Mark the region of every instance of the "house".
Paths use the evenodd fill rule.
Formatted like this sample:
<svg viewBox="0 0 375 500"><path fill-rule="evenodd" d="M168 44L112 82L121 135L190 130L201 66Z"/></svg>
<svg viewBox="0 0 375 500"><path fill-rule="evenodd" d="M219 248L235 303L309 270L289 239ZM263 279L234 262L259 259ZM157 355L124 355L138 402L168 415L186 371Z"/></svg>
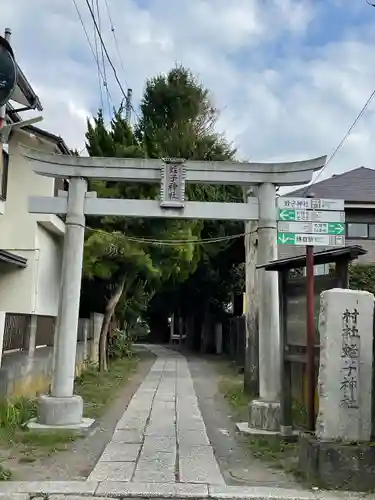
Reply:
<svg viewBox="0 0 375 500"><path fill-rule="evenodd" d="M10 128L2 129L5 145L0 143L0 396L32 396L49 391L54 369L54 358L55 328L59 304L63 243L65 228L64 219L55 215L45 214L32 214L28 212L28 201L30 196L57 196L59 190L68 190L67 180L36 175L22 154L21 146L57 154L72 154L62 138L39 128L22 122L21 113L30 110L43 111L39 98L18 66L17 87L11 102L6 104L6 123L15 125L8 134ZM99 340L103 316L89 310L86 318L80 318L77 332L76 365L77 375L86 365L87 361L98 363Z"/></svg>
<svg viewBox="0 0 375 500"><path fill-rule="evenodd" d="M34 195L43 196L52 196L63 187L63 181L37 175L31 170L30 166L20 153L19 146L22 145L51 152L68 154L69 150L61 138L32 126L13 131L9 139L8 147L2 153L1 183L0 230L0 310L15 314L30 314L40 316L56 317L58 305L62 244L65 227L64 221L54 215L38 215L28 213L28 197ZM8 114L9 120L16 121L20 118L10 110Z"/></svg>
<svg viewBox="0 0 375 500"><path fill-rule="evenodd" d="M53 196L60 190L67 187L64 180L39 176L32 171L29 164L21 154L20 145L60 154L70 154L70 150L61 138L34 126L28 125L12 129L7 142L0 148L0 310L1 314L0 331L2 349L0 377L0 393L13 395L22 394L32 394L47 387L53 365L52 347L42 355L36 352L37 346L53 346L54 328L58 310L63 237L65 232L65 222L55 215L38 215L28 213L28 196ZM6 124L16 124L21 122L20 112L32 109L43 110L40 101L19 67L17 86L12 103L6 105Z"/></svg>
<svg viewBox="0 0 375 500"><path fill-rule="evenodd" d="M371 264L375 263L375 170L362 167L340 174L334 175L330 178L316 183L309 190L309 194L313 194L315 198L338 199L345 199L345 219L346 243L349 245L360 245L367 251L366 255L359 257L357 262ZM303 254L305 249L296 246L278 245L279 258L285 258ZM305 187L287 194L288 197L306 197L306 189ZM328 247L316 247L316 251L323 250ZM319 274L324 272L324 269L316 270Z"/></svg>

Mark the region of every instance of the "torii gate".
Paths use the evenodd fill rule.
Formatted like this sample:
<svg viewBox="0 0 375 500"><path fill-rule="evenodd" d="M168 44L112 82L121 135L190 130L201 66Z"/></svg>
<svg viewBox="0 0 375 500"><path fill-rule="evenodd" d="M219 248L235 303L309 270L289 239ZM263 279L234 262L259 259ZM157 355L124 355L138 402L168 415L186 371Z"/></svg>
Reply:
<svg viewBox="0 0 375 500"><path fill-rule="evenodd" d="M265 264L277 258L276 187L298 185L310 182L314 172L320 170L326 162L326 156L304 161L284 163L258 163L185 161L180 159L165 159L161 160L83 157L51 154L25 149L22 154L32 163L32 168L37 174L52 177L61 177L70 179L68 193L60 192L58 197L29 197L29 213L66 214L66 232L64 237L61 290L55 345L55 368L51 395L40 398L38 410L38 424L50 426L82 426L83 400L73 393L75 370L75 363L86 215L109 215L113 216L224 220L258 220L258 264ZM259 356L260 398L253 405L276 407L280 396L280 355L278 290L277 273L259 271ZM258 198L249 198L247 203L221 203L184 201L185 184L189 183L226 184L245 186L258 185ZM96 193L87 191L87 179L130 182L161 183L160 200L109 199L96 198Z"/></svg>

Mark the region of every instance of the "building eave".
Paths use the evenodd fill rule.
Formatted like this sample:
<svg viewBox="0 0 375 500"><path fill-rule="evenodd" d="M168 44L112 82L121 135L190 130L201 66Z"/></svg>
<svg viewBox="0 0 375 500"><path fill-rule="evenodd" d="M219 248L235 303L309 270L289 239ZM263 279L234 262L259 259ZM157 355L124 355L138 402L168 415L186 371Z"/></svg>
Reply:
<svg viewBox="0 0 375 500"><path fill-rule="evenodd" d="M357 201L359 202L351 201L345 201L345 208L362 209L375 209L375 202L369 202Z"/></svg>
<svg viewBox="0 0 375 500"><path fill-rule="evenodd" d="M26 268L27 266L27 260L26 258L5 250L0 249L0 262L3 263L13 265L20 268Z"/></svg>
<svg viewBox="0 0 375 500"><path fill-rule="evenodd" d="M23 130L42 138L50 142L55 143L58 148L62 154L68 155L72 154L65 142L61 137L39 128L31 125L29 126L24 126Z"/></svg>
<svg viewBox="0 0 375 500"><path fill-rule="evenodd" d="M30 125L23 127L23 130L27 132L42 138L46 140L55 144L59 150L61 154L71 155L72 154L69 148L65 142L61 137L56 135L34 126ZM14 108L9 102L7 105L7 117L9 122L14 123L19 123L22 119L18 112Z"/></svg>
<svg viewBox="0 0 375 500"><path fill-rule="evenodd" d="M15 90L11 98L11 100L23 106L40 111L44 110L39 98L33 89L31 85L20 68L17 63L17 85Z"/></svg>

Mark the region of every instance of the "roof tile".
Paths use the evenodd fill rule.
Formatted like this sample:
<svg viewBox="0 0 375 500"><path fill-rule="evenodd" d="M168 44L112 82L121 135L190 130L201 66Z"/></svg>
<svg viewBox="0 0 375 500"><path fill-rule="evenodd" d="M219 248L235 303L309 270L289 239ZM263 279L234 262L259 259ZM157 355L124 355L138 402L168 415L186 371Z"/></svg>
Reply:
<svg viewBox="0 0 375 500"><path fill-rule="evenodd" d="M335 175L328 179L322 181L315 184L309 189L309 193L313 193L315 197L322 198L343 199L349 202L375 203L375 170L365 167L361 167L338 175ZM297 197L300 196L305 197L306 187L304 187L287 194L287 196Z"/></svg>

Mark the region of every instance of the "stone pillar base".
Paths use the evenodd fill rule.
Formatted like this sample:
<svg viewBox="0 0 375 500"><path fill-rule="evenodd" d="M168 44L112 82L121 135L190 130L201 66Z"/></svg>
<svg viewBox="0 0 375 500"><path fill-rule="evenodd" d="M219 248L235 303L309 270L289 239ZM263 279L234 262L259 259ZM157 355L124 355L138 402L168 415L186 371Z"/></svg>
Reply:
<svg viewBox="0 0 375 500"><path fill-rule="evenodd" d="M249 405L249 427L255 429L262 431L280 432L280 403L261 400L253 400Z"/></svg>
<svg viewBox="0 0 375 500"><path fill-rule="evenodd" d="M62 398L42 395L38 400L37 406L38 408L38 414L36 423L48 426L61 426L61 427L81 425L83 414L83 401L80 396L74 395L72 397Z"/></svg>
<svg viewBox="0 0 375 500"><path fill-rule="evenodd" d="M321 441L312 435L305 434L300 437L299 444L299 471L308 483L317 484L322 488L333 490L366 491L373 491L375 487L374 465L375 461L375 449L372 442L366 443L353 443L341 441Z"/></svg>

